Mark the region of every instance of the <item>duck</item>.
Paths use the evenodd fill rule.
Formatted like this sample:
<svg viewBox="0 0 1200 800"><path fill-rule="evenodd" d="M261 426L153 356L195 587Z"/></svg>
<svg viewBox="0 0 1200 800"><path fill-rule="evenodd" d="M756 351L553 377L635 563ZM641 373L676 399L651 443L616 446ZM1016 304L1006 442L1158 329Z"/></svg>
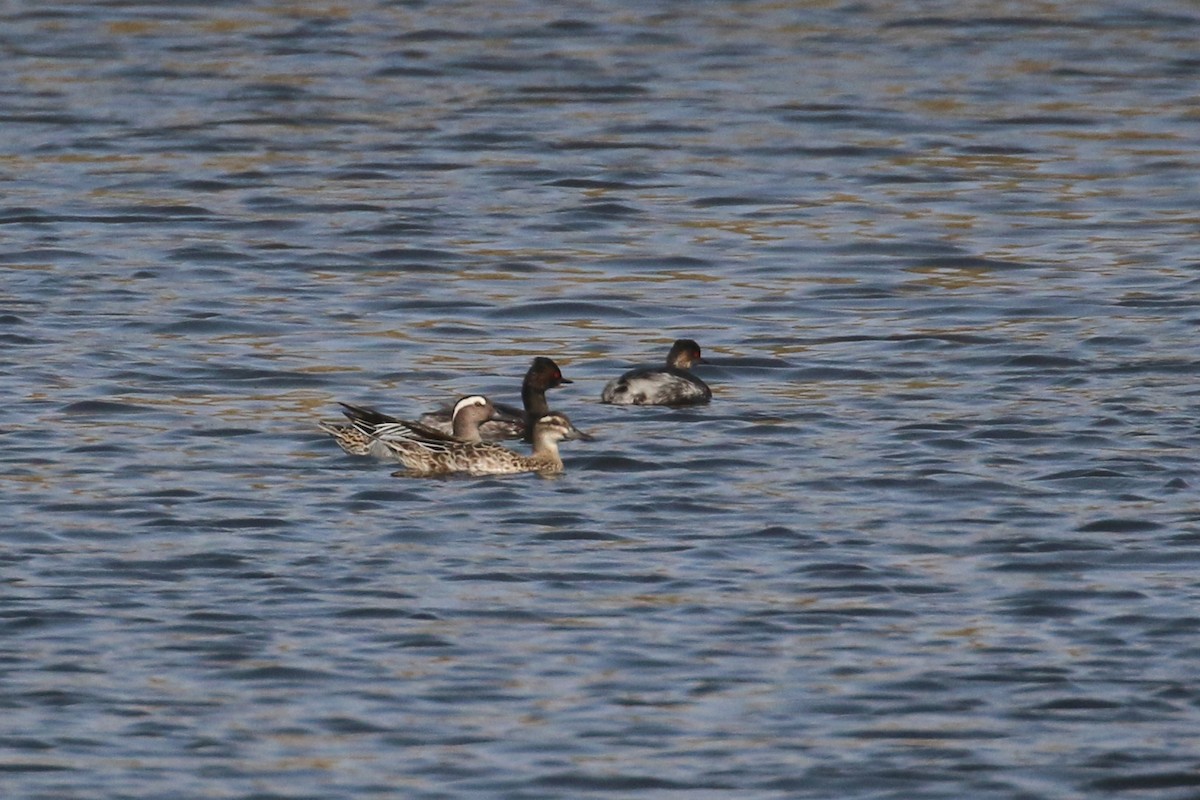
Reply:
<svg viewBox="0 0 1200 800"><path fill-rule="evenodd" d="M452 429L450 435L417 422L402 420L379 412L368 407L339 402L351 424L319 422L318 427L330 435L346 453L360 456L393 457L385 442L389 439L421 439L433 441L462 442L481 442L479 426L494 416L494 406L489 399L481 395L460 397L452 409Z"/></svg>
<svg viewBox="0 0 1200 800"><path fill-rule="evenodd" d="M523 409L501 403L494 403L495 412L492 419L480 425L479 431L482 440L522 439L527 442L532 442L532 434L535 421L551 412L544 393L549 389L573 383L563 375L558 365L549 357L539 356L534 358L523 379L521 393ZM452 433L452 409L448 407L421 415L420 423L426 427L446 433Z"/></svg>
<svg viewBox="0 0 1200 800"><path fill-rule="evenodd" d="M474 476L504 475L531 472L547 475L562 472L564 468L558 446L559 442L567 440L593 440L592 436L576 428L565 414L552 412L539 418L533 425L533 452L528 457L491 441L463 442L439 438L379 436L379 440L391 455L407 467L392 473L396 477L422 477L463 473Z"/></svg>
<svg viewBox="0 0 1200 800"><path fill-rule="evenodd" d="M601 399L603 403L629 405L654 405L675 406L708 403L712 396L711 389L701 380L687 371L694 363L704 363L698 343L691 339L679 339L674 342L667 356L665 366L646 366L635 368L608 382L602 390Z"/></svg>

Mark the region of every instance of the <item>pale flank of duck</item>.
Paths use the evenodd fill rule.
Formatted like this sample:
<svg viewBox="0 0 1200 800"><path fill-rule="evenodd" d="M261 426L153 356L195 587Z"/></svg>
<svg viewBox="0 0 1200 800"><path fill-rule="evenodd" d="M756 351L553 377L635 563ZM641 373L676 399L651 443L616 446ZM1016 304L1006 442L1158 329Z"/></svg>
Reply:
<svg viewBox="0 0 1200 800"><path fill-rule="evenodd" d="M561 472L564 468L558 446L560 441L579 439L589 440L593 437L578 430L564 414L550 413L538 419L533 428L533 453L526 456L491 442L457 442L442 440L410 439L382 440L394 457L402 462L406 468L392 474L404 477L420 477L464 473L477 476L513 474L531 472L546 474Z"/></svg>
<svg viewBox="0 0 1200 800"><path fill-rule="evenodd" d="M632 369L606 384L601 394L602 402L613 404L636 405L661 405L670 406L699 404L709 402L712 396L711 389L700 379L688 371L694 363L704 363L699 345L692 339L680 339L674 343L667 357L665 366L649 366Z"/></svg>

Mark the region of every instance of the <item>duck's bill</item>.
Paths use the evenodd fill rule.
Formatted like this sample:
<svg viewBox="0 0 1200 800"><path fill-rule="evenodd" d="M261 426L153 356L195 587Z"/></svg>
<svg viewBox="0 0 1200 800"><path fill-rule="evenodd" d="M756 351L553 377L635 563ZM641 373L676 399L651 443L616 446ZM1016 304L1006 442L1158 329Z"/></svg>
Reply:
<svg viewBox="0 0 1200 800"><path fill-rule="evenodd" d="M596 437L588 433L584 432L573 426L572 426L566 438L574 440L594 441Z"/></svg>

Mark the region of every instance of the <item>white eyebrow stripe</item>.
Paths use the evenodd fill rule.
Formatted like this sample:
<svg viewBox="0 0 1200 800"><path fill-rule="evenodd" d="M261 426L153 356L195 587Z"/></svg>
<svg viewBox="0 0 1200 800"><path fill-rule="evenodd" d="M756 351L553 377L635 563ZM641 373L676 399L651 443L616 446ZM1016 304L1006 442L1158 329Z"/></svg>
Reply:
<svg viewBox="0 0 1200 800"><path fill-rule="evenodd" d="M460 410L468 406L482 406L486 404L486 400L481 396L476 395L462 398L455 405L452 412L452 418L456 416Z"/></svg>

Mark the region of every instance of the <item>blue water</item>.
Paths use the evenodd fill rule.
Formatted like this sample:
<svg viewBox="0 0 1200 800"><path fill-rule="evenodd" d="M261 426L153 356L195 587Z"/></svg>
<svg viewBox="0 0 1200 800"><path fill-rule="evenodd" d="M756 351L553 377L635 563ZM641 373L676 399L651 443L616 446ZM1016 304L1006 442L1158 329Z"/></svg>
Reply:
<svg viewBox="0 0 1200 800"><path fill-rule="evenodd" d="M1085 798L1195 798L1200 791L1200 500L1200 226L1200 136L1196 108L1200 12L1193 3L661 3L348 3L13 3L0 10L0 484L6 515L0 526L0 785L4 798ZM410 418L468 391L512 403L531 358L551 356L573 382L549 398L597 441L565 443L561 478L399 480L390 465L346 456L315 427L345 399ZM682 335L701 341L714 402L688 411L599 404L602 384L635 363L658 361Z"/></svg>

